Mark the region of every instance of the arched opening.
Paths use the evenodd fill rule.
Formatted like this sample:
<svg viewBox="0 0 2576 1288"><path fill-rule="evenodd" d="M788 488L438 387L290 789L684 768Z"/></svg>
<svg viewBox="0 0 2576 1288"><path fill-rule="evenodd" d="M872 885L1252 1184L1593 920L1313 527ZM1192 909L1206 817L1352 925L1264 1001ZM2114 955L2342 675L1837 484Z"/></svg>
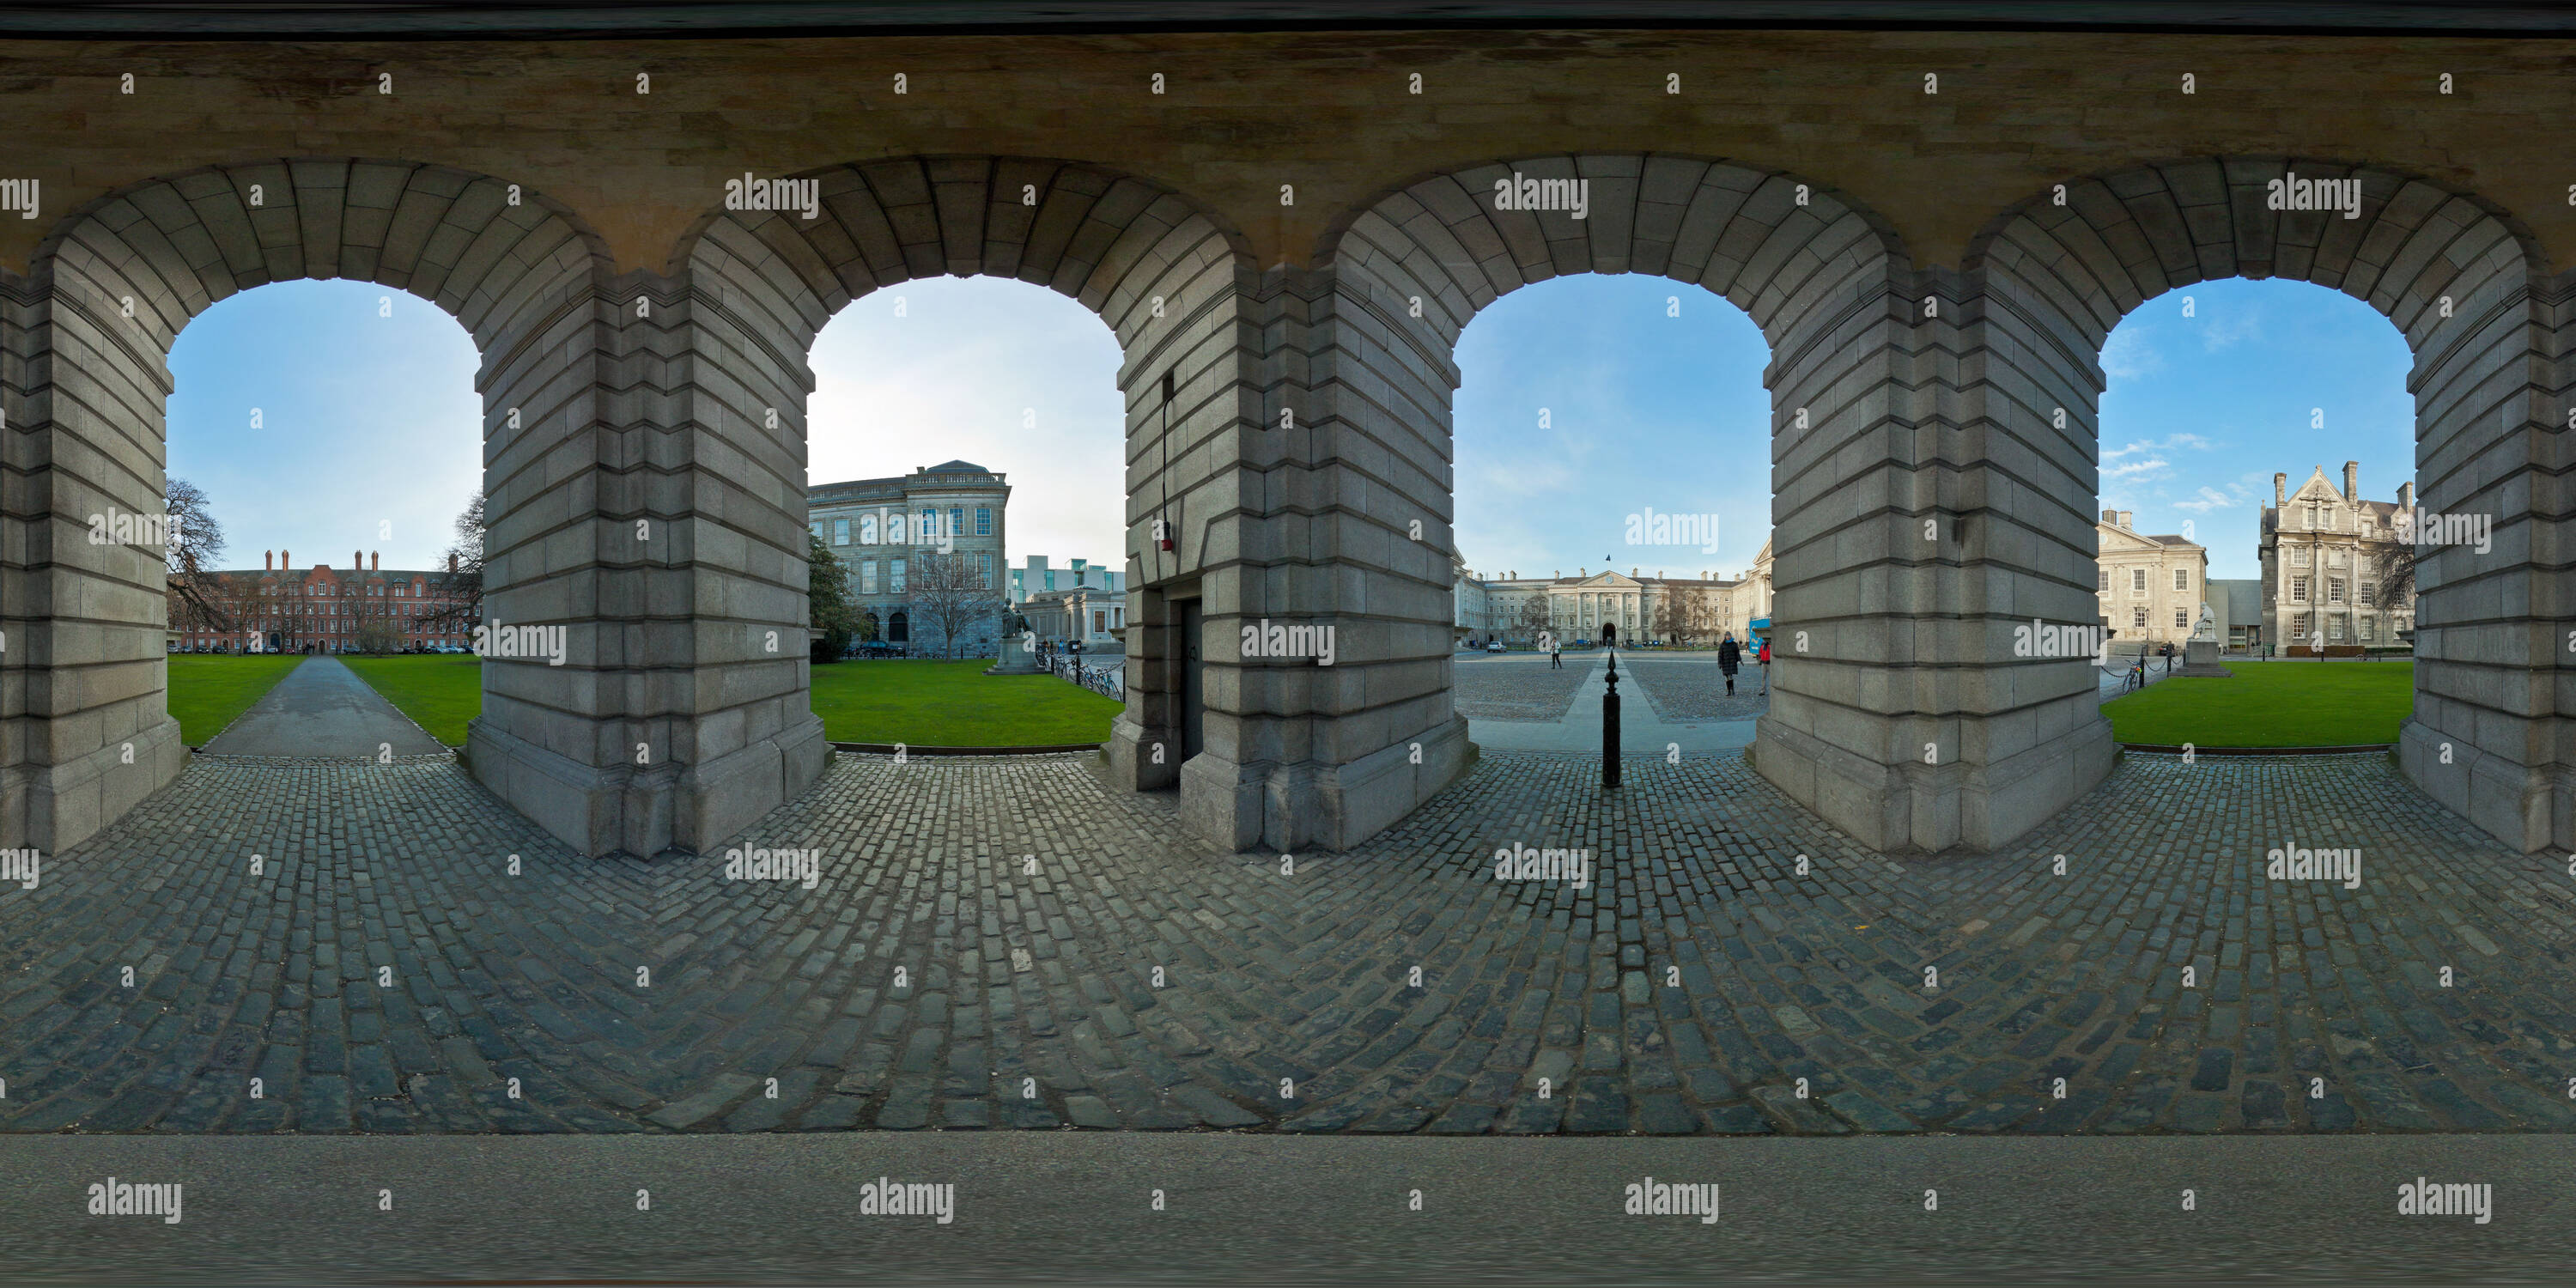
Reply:
<svg viewBox="0 0 2576 1288"><path fill-rule="evenodd" d="M463 745L482 693L478 658L444 652L474 643L475 587L449 565L457 516L472 510L482 484L473 342L453 318L409 294L358 281L291 281L261 286L214 304L182 329L170 352L168 489L178 524L168 597L169 708L187 745L217 754L372 759L391 751L420 756ZM323 724L294 715L331 694L342 718ZM336 659L308 669L279 664L280 656ZM287 683L276 704L259 705L270 688ZM350 687L343 666L369 688Z"/></svg>
<svg viewBox="0 0 2576 1288"><path fill-rule="evenodd" d="M1445 539L1452 524L1450 394L1460 383L1452 349L1475 312L1521 286L1575 273L1652 274L1707 288L1747 314L1768 343L1769 435L1773 616L1804 648L1779 655L1751 751L1755 769L1798 801L1875 844L1899 845L1915 826L1909 798L1955 790L1924 778L1895 748L1921 745L1910 727L1938 717L1892 695L1907 687L1913 659L1942 632L1937 605L1884 592L1903 554L1868 528L1894 529L1927 471L1900 439L1891 414L1918 394L1890 359L1918 344L1906 307L1917 293L1893 233L1835 193L1797 177L1746 164L1676 156L1606 153L1528 158L1447 172L1409 183L1354 213L1328 236L1324 261L1351 302L1340 310L1342 354L1366 375L1372 399L1401 398L1389 414L1405 438L1363 420L1423 468L1398 474L1386 525L1400 535L1399 511L1426 514L1424 529ZM1447 782L1435 760L1451 734L1451 665L1391 671L1367 693L1401 714L1389 753L1413 753L1419 769L1406 792L1384 792L1365 821L1380 827ZM1440 540L1441 560L1408 578L1387 572L1371 602L1416 596L1454 610L1453 541Z"/></svg>
<svg viewBox="0 0 2576 1288"><path fill-rule="evenodd" d="M1457 453L1456 705L1486 752L1597 744L1606 685L1602 625L1615 625L1623 699L1622 745L1639 753L1730 751L1749 744L1768 700L1754 635L1767 628L1770 402L1761 382L1769 347L1747 314L1708 290L1663 278L1582 274L1526 285L1479 312L1458 340Z"/></svg>
<svg viewBox="0 0 2576 1288"><path fill-rule="evenodd" d="M578 633L569 670L516 669L505 682L488 675L471 764L476 776L558 835L590 841L581 813L595 814L624 768L587 764L571 751L600 719L598 686L571 677L606 665L588 623L568 621L577 561L521 570L516 547L580 523L590 477L563 447L585 441L566 408L584 395L558 375L584 351L573 303L607 275L597 241L554 205L507 181L406 162L309 159L218 167L134 185L70 212L39 247L10 343L54 355L44 379L21 390L14 422L57 464L31 479L35 540L22 579L42 592L19 634L33 642L29 706L16 716L31 736L8 741L27 750L5 811L38 843L62 848L93 833L169 781L185 765L185 743L166 710L166 578L159 549L121 548L100 560L70 555L68 539L95 512L156 513L163 503L167 354L182 325L218 301L263 283L309 277L358 279L412 293L457 318L482 354L484 477L496 537L488 607L517 621L559 621ZM589 782L588 796L567 797L563 786Z"/></svg>
<svg viewBox="0 0 2576 1288"><path fill-rule="evenodd" d="M811 531L806 485L813 342L827 321L851 302L920 277L1001 275L1044 286L1078 301L1106 322L1119 347L1126 463L1120 549L1098 556L1126 572L1125 700L1108 745L1118 778L1141 789L1183 782L1182 701L1192 653L1175 639L1176 605L1247 576L1223 530L1237 520L1232 462L1208 446L1239 424L1233 324L1247 267L1243 241L1190 201L1148 180L1055 161L984 157L903 157L798 176L811 202L782 212L712 211L674 263L724 306L694 313L708 346L734 354L722 428L747 467L727 474L726 539L738 562L702 561L700 575L739 580L747 603L779 599L787 625L811 631L811 599L804 585L783 585L779 569L806 567ZM792 796L825 772L827 747L812 709L810 660L759 650L767 623L746 623L741 650L711 662L740 717L709 723L705 752L739 780L758 779ZM925 631L919 605L881 604L888 642L911 643ZM749 812L700 819L690 830L708 843L751 821ZM1236 772L1211 762L1199 770L1220 779Z"/></svg>
<svg viewBox="0 0 2576 1288"><path fill-rule="evenodd" d="M820 553L810 608L820 644L812 653L812 706L833 742L954 746L1059 746L1107 742L1118 704L1071 681L1123 670L1127 582L1123 408L1116 337L1080 302L1025 282L944 276L872 293L844 307L816 338L806 498L810 535ZM840 666L844 660L907 659L902 667ZM875 623L904 620L903 639Z"/></svg>
<svg viewBox="0 0 2576 1288"><path fill-rule="evenodd" d="M2298 702L2284 692L2266 731L2237 728L2248 686L2189 684L2149 701L2107 708L2123 743L2210 747L2392 744L2412 698L2414 405L2404 383L2410 361L2403 338L2368 304L2312 283L2224 278L2177 289L2129 311L2105 342L2101 482L2097 505L2097 591L2112 644L2105 691L2148 685L2180 667L2207 604L2209 642L2226 656L2252 661L2285 657L2372 657L2392 661L2365 678L2391 692ZM2268 670L2248 673L2265 684L2310 683L2308 671ZM2151 707L2159 714L2123 731L2121 713ZM2187 692L2209 707L2179 707Z"/></svg>
<svg viewBox="0 0 2576 1288"><path fill-rule="evenodd" d="M2001 217L1979 238L1966 268L2011 309L1987 311L1987 428L2017 483L1987 488L1993 547L2049 551L2047 571L1988 578L2025 619L2080 620L2094 615L2084 558L2092 516L2070 510L2099 469L2095 406L2104 382L2099 355L2119 320L2148 301L2210 278L2278 276L2315 282L2366 302L2396 325L2411 351L2414 504L2437 514L2483 517L2488 547L2430 546L2415 565L2413 712L2398 737L2405 774L2435 798L2508 842L2536 849L2569 832L2568 778L2554 748L2553 659L2536 628L2552 574L2531 557L2541 520L2528 481L2547 422L2529 394L2548 323L2531 287L2537 261L2525 233L2490 205L2410 175L2329 161L2231 158L2172 162L2059 185ZM2108 767L2109 725L2088 715L2094 681L2080 664L2029 660L2017 705L2026 724L2069 731L2070 762L2095 781ZM1994 612L1989 648L2005 650L2009 624Z"/></svg>

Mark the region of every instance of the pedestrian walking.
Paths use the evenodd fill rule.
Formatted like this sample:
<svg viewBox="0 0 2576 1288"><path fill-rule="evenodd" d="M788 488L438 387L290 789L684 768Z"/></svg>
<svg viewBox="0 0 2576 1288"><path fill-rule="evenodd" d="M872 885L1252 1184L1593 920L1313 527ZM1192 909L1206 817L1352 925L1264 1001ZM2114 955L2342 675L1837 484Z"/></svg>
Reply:
<svg viewBox="0 0 2576 1288"><path fill-rule="evenodd" d="M1718 649L1718 665L1725 678L1726 696L1733 696L1735 680L1740 664L1742 649L1730 632L1724 638Z"/></svg>
<svg viewBox="0 0 2576 1288"><path fill-rule="evenodd" d="M1556 641L1550 640L1551 669L1562 669L1561 647Z"/></svg>
<svg viewBox="0 0 2576 1288"><path fill-rule="evenodd" d="M1771 662L1771 649L1767 640L1762 640L1757 637L1757 661L1762 671L1762 693L1767 696L1768 682L1768 668Z"/></svg>

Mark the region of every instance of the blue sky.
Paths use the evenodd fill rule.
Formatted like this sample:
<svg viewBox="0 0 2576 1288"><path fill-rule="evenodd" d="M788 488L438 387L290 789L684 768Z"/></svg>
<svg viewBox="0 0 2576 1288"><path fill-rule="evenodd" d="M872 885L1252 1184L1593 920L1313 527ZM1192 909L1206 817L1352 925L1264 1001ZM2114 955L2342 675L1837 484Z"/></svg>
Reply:
<svg viewBox="0 0 2576 1288"><path fill-rule="evenodd" d="M1770 514L1766 345L1747 317L1713 293L1657 277L1564 277L1513 292L1477 316L1460 339L1456 450L1457 538L1472 569L1535 575L1603 568L1740 575L1766 537ZM447 544L450 520L478 481L481 460L475 350L460 325L404 292L351 282L288 282L218 303L184 330L172 355L170 470L207 490L230 539L227 564L254 567L262 548L293 548L299 563L340 562L353 547L382 551L387 566L426 567ZM2101 508L2132 509L2142 532L2190 532L2211 551L2211 576L2253 577L2256 514L2278 469L2296 486L2320 465L2339 485L2342 461L2359 460L2364 497L2386 501L2412 472L2411 410L2404 339L2366 303L2304 282L2224 280L2166 294L2131 313L2106 344ZM1011 477L1009 558L1120 560L1124 482L1117 344L1105 325L1076 301L1034 285L999 279L931 279L875 293L842 310L816 341L809 480L818 483L895 474L961 457ZM1629 546L1626 521L1651 513L1715 516L1716 539Z"/></svg>

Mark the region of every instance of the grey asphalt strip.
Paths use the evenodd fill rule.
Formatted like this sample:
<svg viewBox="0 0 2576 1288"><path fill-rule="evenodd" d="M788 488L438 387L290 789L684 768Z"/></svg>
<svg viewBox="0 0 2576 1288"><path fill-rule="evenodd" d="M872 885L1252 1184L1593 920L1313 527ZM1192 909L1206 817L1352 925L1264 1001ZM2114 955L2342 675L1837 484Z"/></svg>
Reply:
<svg viewBox="0 0 2576 1288"><path fill-rule="evenodd" d="M206 754L269 757L375 758L389 749L394 756L437 754L445 749L336 658L317 656L305 660L202 749Z"/></svg>
<svg viewBox="0 0 2576 1288"><path fill-rule="evenodd" d="M1032 1132L645 1137L38 1137L0 1145L0 1282L1014 1282L1255 1283L2198 1282L2264 1279L2293 1282L2565 1281L2576 1224L2576 1147L2565 1137L1586 1139L1287 1138L1262 1135ZM89 1185L180 1183L181 1217L88 1215ZM2490 1217L2399 1214L2399 1187L2418 1180L2488 1187ZM1626 1186L1717 1184L1718 1217L1625 1214ZM877 1181L952 1186L949 1216L864 1214L865 1186Z"/></svg>

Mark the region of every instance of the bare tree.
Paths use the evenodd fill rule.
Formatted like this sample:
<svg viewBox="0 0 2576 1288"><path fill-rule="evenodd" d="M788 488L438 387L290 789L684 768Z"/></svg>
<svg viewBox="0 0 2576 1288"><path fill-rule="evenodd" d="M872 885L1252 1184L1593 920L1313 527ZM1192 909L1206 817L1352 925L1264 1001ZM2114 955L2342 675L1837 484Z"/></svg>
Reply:
<svg viewBox="0 0 2576 1288"><path fill-rule="evenodd" d="M1534 642L1539 634L1550 628L1550 596L1543 593L1532 593L1522 601L1514 625Z"/></svg>
<svg viewBox="0 0 2576 1288"><path fill-rule="evenodd" d="M1658 606L1653 624L1656 633L1678 644L1683 644L1715 629L1717 613L1714 594L1706 587L1691 586L1668 589Z"/></svg>
<svg viewBox="0 0 2576 1288"><path fill-rule="evenodd" d="M165 504L168 526L166 583L170 610L167 618L173 628L185 631L231 632L238 622L237 606L214 569L226 543L219 522L212 516L210 499L194 484L173 475L166 481Z"/></svg>
<svg viewBox="0 0 2576 1288"><path fill-rule="evenodd" d="M848 569L832 554L819 535L809 535L809 625L813 632L808 642L813 662L837 663L854 637L867 638L868 626L851 602Z"/></svg>
<svg viewBox="0 0 2576 1288"><path fill-rule="evenodd" d="M917 557L910 575L908 595L920 618L938 628L949 657L954 658L960 632L976 622L996 618L1004 605L981 571L963 554L923 553Z"/></svg>
<svg viewBox="0 0 2576 1288"><path fill-rule="evenodd" d="M486 536L485 515L486 497L478 488L454 523L455 540L444 553L451 571L432 575L431 594L444 601L419 620L421 630L463 634L482 622Z"/></svg>
<svg viewBox="0 0 2576 1288"><path fill-rule="evenodd" d="M2372 607L2402 611L2410 607L2416 594L2417 548L2411 541L2392 541L2379 546L2373 558L2373 574L2376 584L2376 602Z"/></svg>

